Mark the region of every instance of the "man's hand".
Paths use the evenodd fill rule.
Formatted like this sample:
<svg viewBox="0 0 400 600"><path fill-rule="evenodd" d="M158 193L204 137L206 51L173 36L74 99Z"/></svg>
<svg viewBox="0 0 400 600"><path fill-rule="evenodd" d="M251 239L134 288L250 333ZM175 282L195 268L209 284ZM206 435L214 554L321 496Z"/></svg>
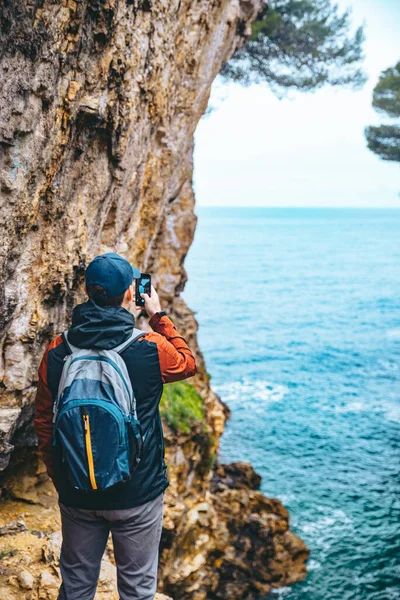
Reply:
<svg viewBox="0 0 400 600"><path fill-rule="evenodd" d="M150 318L157 312L161 312L161 308L159 298L155 288L151 285L151 296L143 292L141 295L145 302L144 307L147 313Z"/></svg>

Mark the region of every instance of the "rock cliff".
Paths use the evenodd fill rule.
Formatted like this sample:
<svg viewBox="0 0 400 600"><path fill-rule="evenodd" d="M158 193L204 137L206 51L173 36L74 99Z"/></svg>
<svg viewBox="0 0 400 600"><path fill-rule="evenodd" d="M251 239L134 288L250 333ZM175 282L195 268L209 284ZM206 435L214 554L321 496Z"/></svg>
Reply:
<svg viewBox="0 0 400 600"><path fill-rule="evenodd" d="M271 586L286 585L304 577L307 548L288 529L288 514L277 500L267 500L254 487L254 477L245 466L213 468L225 417L225 409L209 388L207 375L196 340L197 325L192 313L179 296L187 277L182 263L193 238L195 223L192 183L194 130L207 105L211 84L223 63L245 39L263 0L13 0L0 6L0 228L0 468L3 472L0 540L4 566L0 572L1 598L54 598L59 566L48 548L56 539L59 526L53 491L36 454L32 422L37 365L48 340L67 326L73 305L82 298L83 269L97 253L115 249L143 270L152 272L164 304L195 350L200 370L193 384L201 396L203 418L186 432L166 419L167 459L171 483L167 497L161 555L160 590L179 598L256 598L265 595ZM112 598L113 588L99 588L99 597Z"/></svg>

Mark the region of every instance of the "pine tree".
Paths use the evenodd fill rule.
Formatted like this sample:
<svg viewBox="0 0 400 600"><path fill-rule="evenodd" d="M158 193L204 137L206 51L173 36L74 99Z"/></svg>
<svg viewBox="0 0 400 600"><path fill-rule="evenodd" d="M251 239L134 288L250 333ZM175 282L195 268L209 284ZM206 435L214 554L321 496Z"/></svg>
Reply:
<svg viewBox="0 0 400 600"><path fill-rule="evenodd" d="M379 112L388 117L396 119L400 119L400 60L395 66L383 71L377 84L374 89L372 106ZM397 124L383 124L379 126L370 126L366 128L365 133L369 149L384 160L391 161L400 162L400 126Z"/></svg>
<svg viewBox="0 0 400 600"><path fill-rule="evenodd" d="M261 13L257 21L253 24L252 35L246 46L240 48L222 70L222 74L225 78L245 84L267 82L277 95L282 95L290 88L305 91L315 90L325 85L359 87L365 82L365 76L360 67L363 56L364 33L362 26L351 35L351 16L349 11L340 14L338 6L330 0L272 0L270 8Z"/></svg>

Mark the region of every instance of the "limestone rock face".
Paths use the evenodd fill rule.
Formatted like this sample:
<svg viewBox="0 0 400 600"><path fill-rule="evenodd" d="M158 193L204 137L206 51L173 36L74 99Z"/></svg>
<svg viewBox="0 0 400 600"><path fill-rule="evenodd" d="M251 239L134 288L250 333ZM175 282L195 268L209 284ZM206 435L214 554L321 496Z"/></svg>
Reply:
<svg viewBox="0 0 400 600"><path fill-rule="evenodd" d="M197 325L193 315L180 296L186 280L183 262L193 238L196 222L192 184L194 130L207 105L211 83L223 64L250 33L250 25L264 4L262 0L16 0L0 6L0 470L3 474L0 510L1 599L55 599L59 582L57 558L60 526L55 493L36 452L33 428L33 400L40 357L51 338L67 327L74 304L83 299L83 271L90 260L101 251L118 251L143 270L151 272L164 306L195 351L199 369L194 384L204 399L206 423L183 436L165 425L166 453L170 486L167 492L160 565L160 590L177 598L255 598L265 595L271 586L283 586L304 578L307 549L288 529L288 514L278 501L265 499L256 489L260 480L248 465L239 464L213 467L227 412L211 389L196 339ZM110 551L103 562L98 598L116 598L113 558ZM138 326L147 328L144 317Z"/></svg>
<svg viewBox="0 0 400 600"><path fill-rule="evenodd" d="M151 271L166 308L193 321L178 297L186 278L182 264L194 233L192 176L193 134L208 101L211 84L222 65L249 32L249 25L260 9L263 0L89 0L80 3L72 0L15 0L0 7L0 184L1 202L0 225L0 420L1 468L5 467L21 426L28 430L32 420L31 408L38 362L47 341L67 325L73 304L81 298L84 267L98 252L116 250L142 269ZM34 439L25 430L21 443Z"/></svg>

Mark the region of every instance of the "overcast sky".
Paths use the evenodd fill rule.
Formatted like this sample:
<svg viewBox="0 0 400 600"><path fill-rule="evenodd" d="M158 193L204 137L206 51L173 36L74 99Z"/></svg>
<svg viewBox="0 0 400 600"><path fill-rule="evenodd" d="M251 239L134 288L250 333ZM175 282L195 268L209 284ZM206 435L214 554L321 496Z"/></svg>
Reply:
<svg viewBox="0 0 400 600"><path fill-rule="evenodd" d="M195 168L195 191L198 205L233 206L247 205L274 206L400 207L400 165L382 161L367 149L363 131L366 125L382 122L371 106L372 90L382 70L395 64L400 58L400 0L344 0L339 4L352 7L354 24L366 23L365 66L369 80L361 92L326 88L315 93L291 94L291 99L277 100L265 85L244 88L235 84L223 85L218 80L214 85L211 104L217 108L208 116L203 117L196 133Z"/></svg>

